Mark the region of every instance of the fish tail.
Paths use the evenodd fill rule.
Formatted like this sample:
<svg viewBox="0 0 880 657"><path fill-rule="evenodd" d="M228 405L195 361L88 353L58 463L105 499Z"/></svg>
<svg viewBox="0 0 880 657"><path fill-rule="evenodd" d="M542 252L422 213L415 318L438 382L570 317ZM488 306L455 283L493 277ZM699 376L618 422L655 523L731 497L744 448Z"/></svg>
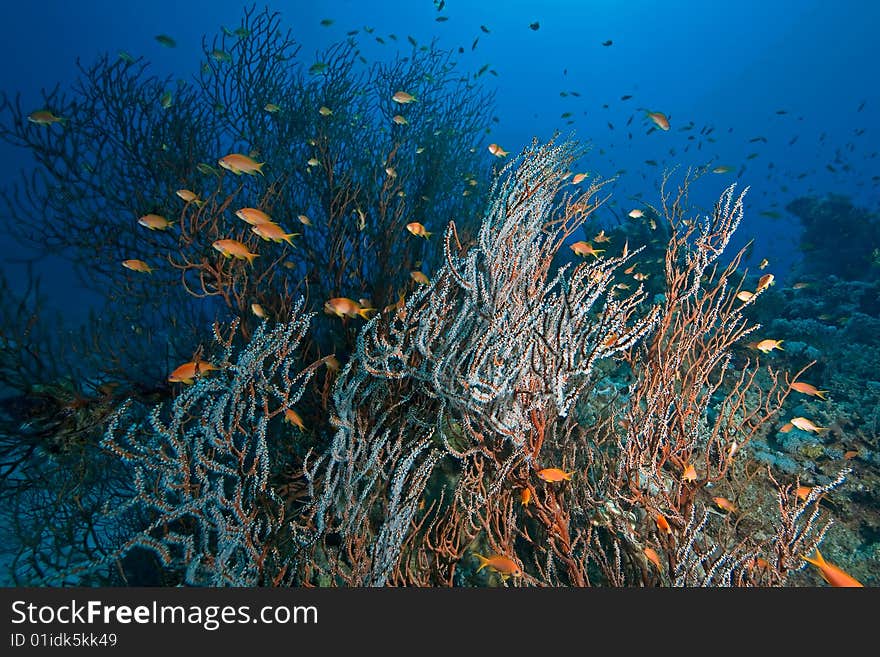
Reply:
<svg viewBox="0 0 880 657"><path fill-rule="evenodd" d="M477 553L472 554L478 559L480 564L476 572L479 572L485 567L489 564L489 559Z"/></svg>
<svg viewBox="0 0 880 657"><path fill-rule="evenodd" d="M830 391L817 391L816 394L819 398L823 400L827 400L826 396L825 395Z"/></svg>
<svg viewBox="0 0 880 657"><path fill-rule="evenodd" d="M362 308L356 313L365 320L369 320L371 318L367 315L371 312L373 312L377 309L371 308Z"/></svg>
<svg viewBox="0 0 880 657"><path fill-rule="evenodd" d="M262 170L262 168L265 164L265 162L261 162L263 163L257 163L256 167L256 171L262 176L264 176L264 174Z"/></svg>
<svg viewBox="0 0 880 657"><path fill-rule="evenodd" d="M809 563L821 569L825 567L826 563L817 547L815 556L811 558L805 555L802 555L802 558Z"/></svg>
<svg viewBox="0 0 880 657"><path fill-rule="evenodd" d="M425 231L423 234L426 240L427 239L433 234L431 232Z"/></svg>
<svg viewBox="0 0 880 657"><path fill-rule="evenodd" d="M249 254L245 256L252 267L253 264L253 259L260 256L258 255L260 254Z"/></svg>

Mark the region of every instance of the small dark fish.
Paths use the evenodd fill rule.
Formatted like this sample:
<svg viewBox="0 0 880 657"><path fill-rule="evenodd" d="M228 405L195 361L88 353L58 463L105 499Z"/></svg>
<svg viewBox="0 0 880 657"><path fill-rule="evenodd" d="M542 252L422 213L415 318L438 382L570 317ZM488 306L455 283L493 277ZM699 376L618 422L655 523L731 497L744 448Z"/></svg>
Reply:
<svg viewBox="0 0 880 657"><path fill-rule="evenodd" d="M384 39L382 37L378 36L374 38L378 43L383 45L386 43Z"/></svg>
<svg viewBox="0 0 880 657"><path fill-rule="evenodd" d="M580 97L581 95L579 92L575 91L571 91L569 92L572 96L576 97Z"/></svg>
<svg viewBox="0 0 880 657"><path fill-rule="evenodd" d="M328 64L321 62L317 62L309 68L308 72L313 75L317 74L322 73L328 68Z"/></svg>
<svg viewBox="0 0 880 657"><path fill-rule="evenodd" d="M236 36L240 38L245 38L250 36L250 32L247 28L243 27L238 27L240 28L235 29L233 33Z"/></svg>
<svg viewBox="0 0 880 657"><path fill-rule="evenodd" d="M610 130L614 130L614 125L610 122L607 123L607 124Z"/></svg>
<svg viewBox="0 0 880 657"><path fill-rule="evenodd" d="M442 11L445 6L445 0L439 0L439 2L436 2L436 0L435 1L435 5L436 5L438 11Z"/></svg>
<svg viewBox="0 0 880 657"><path fill-rule="evenodd" d="M756 137L749 140L749 143L760 142L768 143L766 137L760 136Z"/></svg>
<svg viewBox="0 0 880 657"><path fill-rule="evenodd" d="M161 45L170 48L176 47L176 41L169 36L164 34L159 35L155 36L155 40Z"/></svg>
<svg viewBox="0 0 880 657"><path fill-rule="evenodd" d="M412 46L416 46L417 44L417 43L414 37L410 36L407 37L408 40Z"/></svg>
<svg viewBox="0 0 880 657"><path fill-rule="evenodd" d="M746 159L753 159L759 156L759 154L757 153L752 153L748 155L747 154Z"/></svg>
<svg viewBox="0 0 880 657"><path fill-rule="evenodd" d="M539 21L538 23L537 21L532 23L528 26L534 31L537 31L540 27Z"/></svg>
<svg viewBox="0 0 880 657"><path fill-rule="evenodd" d="M397 41L397 37L396 34L392 33L391 33L388 35L391 40L396 41Z"/></svg>
<svg viewBox="0 0 880 657"><path fill-rule="evenodd" d="M787 111L785 110L776 110L776 114L779 115L783 115L787 114Z"/></svg>
<svg viewBox="0 0 880 657"><path fill-rule="evenodd" d="M628 126L632 123L634 116L635 115L631 115L628 120L626 124L626 126Z"/></svg>
<svg viewBox="0 0 880 657"><path fill-rule="evenodd" d="M865 106L866 105L866 101L864 99L859 105L857 109L857 112L861 112L862 110Z"/></svg>
<svg viewBox="0 0 880 657"><path fill-rule="evenodd" d="M798 140L799 136L800 135L795 135L788 143L788 145L792 145Z"/></svg>
<svg viewBox="0 0 880 657"><path fill-rule="evenodd" d="M489 29L484 25L481 25L480 28L484 33L489 33Z"/></svg>
<svg viewBox="0 0 880 657"><path fill-rule="evenodd" d="M631 99L632 97L632 95L622 95L620 99L621 101L625 101Z"/></svg>
<svg viewBox="0 0 880 657"><path fill-rule="evenodd" d="M479 40L479 37L477 37L473 42L471 48L472 51L475 50Z"/></svg>
<svg viewBox="0 0 880 657"><path fill-rule="evenodd" d="M568 93L564 91L560 92L560 97L567 97L568 95Z"/></svg>
<svg viewBox="0 0 880 657"><path fill-rule="evenodd" d="M464 48L461 46L459 46L458 51L459 54L463 54L464 52Z"/></svg>
<svg viewBox="0 0 880 657"><path fill-rule="evenodd" d="M347 36L354 36L358 34L359 32L360 31L356 29L346 32Z"/></svg>
<svg viewBox="0 0 880 657"><path fill-rule="evenodd" d="M449 19L448 18L447 16L439 16L435 18L436 23L437 22L445 22Z"/></svg>
<svg viewBox="0 0 880 657"><path fill-rule="evenodd" d="M572 112L565 112L561 114L560 118L564 118L562 119L568 118L572 116Z"/></svg>
<svg viewBox="0 0 880 657"><path fill-rule="evenodd" d="M319 21L322 26L328 27L333 24L334 20L332 19L326 18Z"/></svg>
<svg viewBox="0 0 880 657"><path fill-rule="evenodd" d="M652 159L648 159L644 161L645 163L651 166L657 166L658 162Z"/></svg>
<svg viewBox="0 0 880 657"><path fill-rule="evenodd" d="M489 68L489 64L484 64L479 70L476 76L477 77L479 77L485 73Z"/></svg>
<svg viewBox="0 0 880 657"><path fill-rule="evenodd" d="M612 45L614 41L610 40L605 40L607 41L602 42L602 46L603 46L607 47Z"/></svg>
<svg viewBox="0 0 880 657"><path fill-rule="evenodd" d="M826 164L826 168L828 171L836 173L838 171L830 164Z"/></svg>
<svg viewBox="0 0 880 657"><path fill-rule="evenodd" d="M490 69L489 72L492 75L497 77L498 75L497 71L493 69Z"/></svg>

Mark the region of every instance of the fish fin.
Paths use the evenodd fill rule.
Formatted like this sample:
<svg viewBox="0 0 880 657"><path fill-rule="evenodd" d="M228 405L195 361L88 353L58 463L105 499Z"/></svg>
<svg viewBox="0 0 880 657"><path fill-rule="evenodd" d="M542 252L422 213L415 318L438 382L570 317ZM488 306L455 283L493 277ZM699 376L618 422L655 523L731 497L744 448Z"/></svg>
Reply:
<svg viewBox="0 0 880 657"><path fill-rule="evenodd" d="M377 309L371 308L362 308L356 313L365 320L369 320L370 318L367 313L373 312Z"/></svg>
<svg viewBox="0 0 880 657"><path fill-rule="evenodd" d="M802 558L806 561L821 569L825 567L826 563L818 548L816 548L816 555L812 558L802 554Z"/></svg>
<svg viewBox="0 0 880 657"><path fill-rule="evenodd" d="M489 559L477 553L472 554L478 559L480 564L476 572L479 572L485 567L489 564Z"/></svg>
<svg viewBox="0 0 880 657"><path fill-rule="evenodd" d="M250 265L253 265L253 259L260 256L258 255L260 254L248 254L248 255L244 257L247 259Z"/></svg>
<svg viewBox="0 0 880 657"><path fill-rule="evenodd" d="M424 234L425 239L428 239L432 234L433 233L429 232L425 231Z"/></svg>
<svg viewBox="0 0 880 657"><path fill-rule="evenodd" d="M192 385L194 381L192 378L188 378L184 379L182 379L179 381L187 385Z"/></svg>
<svg viewBox="0 0 880 657"><path fill-rule="evenodd" d="M830 391L817 391L816 394L819 398L823 400L827 400L828 399L824 396Z"/></svg>
<svg viewBox="0 0 880 657"><path fill-rule="evenodd" d="M263 163L257 163L256 171L262 176L264 176L264 173L262 172L262 168L265 164L265 162L261 162Z"/></svg>

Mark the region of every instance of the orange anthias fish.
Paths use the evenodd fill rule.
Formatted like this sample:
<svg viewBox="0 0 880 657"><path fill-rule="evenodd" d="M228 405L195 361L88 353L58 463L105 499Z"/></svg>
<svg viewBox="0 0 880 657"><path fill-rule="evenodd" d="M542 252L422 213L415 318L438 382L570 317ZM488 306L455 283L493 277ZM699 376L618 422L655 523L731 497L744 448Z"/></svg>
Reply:
<svg viewBox="0 0 880 657"><path fill-rule="evenodd" d="M736 296L737 299L742 302L745 303L749 301L754 298L754 294L751 292L745 290L741 290L743 291L738 292Z"/></svg>
<svg viewBox="0 0 880 657"><path fill-rule="evenodd" d="M179 189L174 193L179 197L187 203L192 202L199 206L203 205L204 201L203 201L192 191L188 189Z"/></svg>
<svg viewBox="0 0 880 657"><path fill-rule="evenodd" d="M782 350L784 349L781 346L782 340L765 339L756 343L755 348L764 353L768 353L775 349Z"/></svg>
<svg viewBox="0 0 880 657"><path fill-rule="evenodd" d="M324 303L324 309L325 313L334 315L341 318L346 317L353 318L358 315L367 321L369 318L368 314L376 309L367 307L363 307L357 302L351 299L342 297L343 298L333 298Z"/></svg>
<svg viewBox="0 0 880 657"><path fill-rule="evenodd" d="M404 91L398 91L393 94L392 99L395 102L401 104L408 104L416 101L416 98L410 94Z"/></svg>
<svg viewBox="0 0 880 657"><path fill-rule="evenodd" d="M758 283L756 288L756 292L759 292L766 288L770 286L775 285L775 276L772 274L765 274L759 278Z"/></svg>
<svg viewBox="0 0 880 657"><path fill-rule="evenodd" d="M180 382L186 384L192 384L197 376L201 376L210 371L214 371L219 369L211 363L206 361L199 360L185 363L176 368L168 377L168 382Z"/></svg>
<svg viewBox="0 0 880 657"><path fill-rule="evenodd" d="M603 243L610 242L611 238L605 234L604 228L595 237L594 235L593 241L596 241L598 243Z"/></svg>
<svg viewBox="0 0 880 657"><path fill-rule="evenodd" d="M794 427L794 425L790 422L786 422L788 423L783 424L781 428L779 430L780 433L787 433L791 431Z"/></svg>
<svg viewBox="0 0 880 657"><path fill-rule="evenodd" d="M417 283L421 284L426 285L430 282L428 278L423 272L417 270L411 272L410 275L411 279Z"/></svg>
<svg viewBox="0 0 880 657"><path fill-rule="evenodd" d="M552 482L569 481L574 473L574 471L570 472L566 472L558 468L545 468L536 473L538 477L544 481L554 483Z"/></svg>
<svg viewBox="0 0 880 657"><path fill-rule="evenodd" d="M661 514L656 514L655 519L658 529L662 532L668 534L672 534L672 530L670 525L667 519Z"/></svg>
<svg viewBox="0 0 880 657"><path fill-rule="evenodd" d="M39 110L28 115L27 120L38 125L49 125L60 122L66 122L66 119L56 116L49 110Z"/></svg>
<svg viewBox="0 0 880 657"><path fill-rule="evenodd" d="M127 259L129 260L122 261L122 265L130 270L142 273L152 273L153 269L147 263L142 260L136 259Z"/></svg>
<svg viewBox="0 0 880 657"><path fill-rule="evenodd" d="M235 215L247 223L254 226L264 223L271 223L272 221L271 217L261 210L254 208L247 207L239 209L235 213Z"/></svg>
<svg viewBox="0 0 880 657"><path fill-rule="evenodd" d="M218 160L218 164L223 168L228 170L236 175L246 174L253 175L257 173L263 176L262 168L266 162L259 163L247 156L239 153L232 153L223 157Z"/></svg>
<svg viewBox="0 0 880 657"><path fill-rule="evenodd" d="M794 382L790 384L790 388L799 392L812 396L816 396L826 401L825 395L830 391L824 390L824 391L816 389L813 385L803 382Z"/></svg>
<svg viewBox="0 0 880 657"><path fill-rule="evenodd" d="M523 506L528 506L531 501L532 497L531 489L527 488L523 488L520 494L520 500Z"/></svg>
<svg viewBox="0 0 880 657"><path fill-rule="evenodd" d="M506 151L496 143L491 143L488 147L489 152L494 156L499 157L506 157L510 152Z"/></svg>
<svg viewBox="0 0 880 657"><path fill-rule="evenodd" d="M583 181L585 179L586 179L588 174L584 173L578 173L573 176L572 180L572 184L576 185Z"/></svg>
<svg viewBox="0 0 880 657"><path fill-rule="evenodd" d="M137 222L140 225L152 230L165 230L172 224L165 217L155 214L148 214L139 218Z"/></svg>
<svg viewBox="0 0 880 657"><path fill-rule="evenodd" d="M737 510L735 505L731 501L726 498L722 497L713 497L713 500L718 507L725 511L729 513L736 513Z"/></svg>
<svg viewBox="0 0 880 657"><path fill-rule="evenodd" d="M647 115L656 126L661 129L665 131L669 131L670 125L668 119L664 113L660 112L648 112Z"/></svg>
<svg viewBox="0 0 880 657"><path fill-rule="evenodd" d="M801 430L809 432L815 432L817 433L828 430L827 427L822 427L816 426L813 422L806 418L802 417L796 417L791 419L791 424Z"/></svg>
<svg viewBox="0 0 880 657"><path fill-rule="evenodd" d="M662 571L662 567L659 555L656 551L649 547L645 547L643 551L647 559L653 564L654 564L658 571Z"/></svg>
<svg viewBox="0 0 880 657"><path fill-rule="evenodd" d="M216 240L212 245L213 248L228 258L234 257L237 259L247 259L250 264L253 265L253 259L259 256L259 254L249 252L246 246L237 240L229 239Z"/></svg>
<svg viewBox="0 0 880 657"><path fill-rule="evenodd" d="M682 477L682 481L692 482L690 483L697 481L697 474L693 464L688 464L684 470Z"/></svg>
<svg viewBox="0 0 880 657"><path fill-rule="evenodd" d="M515 561L507 556L494 554L488 557L483 556L477 553L473 553L475 557L479 560L480 565L476 572L480 572L483 568L487 567L501 574L504 578L511 577L519 577L523 574L521 569Z"/></svg>
<svg viewBox="0 0 880 657"><path fill-rule="evenodd" d="M406 229L412 234L427 239L431 236L432 233L427 231L425 227L421 223L415 222L411 222L406 225Z"/></svg>
<svg viewBox="0 0 880 657"><path fill-rule="evenodd" d="M253 314L261 319L265 319L267 316L265 311L262 306L258 303L252 303L250 308Z"/></svg>
<svg viewBox="0 0 880 657"><path fill-rule="evenodd" d="M294 246L291 238L299 235L299 233L285 233L279 225L271 222L262 223L252 226L252 231L263 239L267 241L271 240L277 243L284 241L290 245Z"/></svg>
<svg viewBox="0 0 880 657"><path fill-rule="evenodd" d="M812 488L808 486L801 486L803 485L797 487L796 492L796 497L806 502L806 500L812 490Z"/></svg>
<svg viewBox="0 0 880 657"><path fill-rule="evenodd" d="M605 251L605 249L595 249L590 242L579 241L569 245L575 254L585 257L589 255L596 257L601 253Z"/></svg>
<svg viewBox="0 0 880 657"><path fill-rule="evenodd" d="M802 556L803 559L817 567L824 580L834 587L864 587L860 582L838 567L825 561L817 547L815 556L812 558L806 556Z"/></svg>
<svg viewBox="0 0 880 657"><path fill-rule="evenodd" d="M284 413L284 420L300 429L302 431L306 430L302 419L296 411L292 409L286 409Z"/></svg>
<svg viewBox="0 0 880 657"><path fill-rule="evenodd" d="M644 212L640 209L632 209L628 214L629 217L635 219L641 218L644 216Z"/></svg>

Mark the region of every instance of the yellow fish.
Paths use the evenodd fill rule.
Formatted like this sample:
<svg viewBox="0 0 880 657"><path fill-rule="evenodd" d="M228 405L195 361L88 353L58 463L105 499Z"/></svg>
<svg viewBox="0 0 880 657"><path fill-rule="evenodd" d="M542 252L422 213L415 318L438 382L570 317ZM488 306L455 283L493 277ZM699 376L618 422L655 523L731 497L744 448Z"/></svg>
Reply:
<svg viewBox="0 0 880 657"><path fill-rule="evenodd" d="M236 216L252 226L268 223L272 223L271 217L264 212L256 208L245 207L240 209L235 212Z"/></svg>
<svg viewBox="0 0 880 657"><path fill-rule="evenodd" d="M432 233L427 231L425 227L421 223L415 222L411 222L406 225L407 230L412 234L427 239L431 236Z"/></svg>
<svg viewBox="0 0 880 657"><path fill-rule="evenodd" d="M277 243L284 241L293 246L294 246L290 238L300 235L297 233L284 233L283 229L277 224L270 222L256 224L252 227L252 231L266 241L271 240Z"/></svg>
<svg viewBox="0 0 880 657"><path fill-rule="evenodd" d="M228 258L234 257L237 259L247 259L249 264L253 265L253 259L259 256L258 254L249 252L246 246L242 243L233 239L222 239L216 241L212 244L213 248Z"/></svg>
<svg viewBox="0 0 880 657"><path fill-rule="evenodd" d="M768 353L775 349L782 350L784 349L780 346L783 340L778 340L766 339L758 342L754 347L763 353Z"/></svg>
<svg viewBox="0 0 880 657"><path fill-rule="evenodd" d="M253 159L245 155L238 153L231 153L219 159L218 164L223 168L237 175L245 174L254 175L258 173L263 176L262 168L266 162L257 162Z"/></svg>
<svg viewBox="0 0 880 657"><path fill-rule="evenodd" d="M165 230L172 224L165 217L155 214L148 214L139 218L137 222L140 225L152 230Z"/></svg>
<svg viewBox="0 0 880 657"><path fill-rule="evenodd" d="M584 256L591 255L598 258L598 254L604 252L606 249L595 249L589 242L579 241L569 245L576 255Z"/></svg>
<svg viewBox="0 0 880 657"><path fill-rule="evenodd" d="M209 362L199 360L185 363L176 368L168 377L168 382L180 382L188 385L193 383L195 378L203 375L210 371L218 370L218 368Z"/></svg>
<svg viewBox="0 0 880 657"><path fill-rule="evenodd" d="M352 318L359 316L366 320L370 319L367 314L375 310L375 308L363 307L357 302L348 298L343 297L341 298L333 298L324 303L324 309L325 313L334 315L341 318L346 317Z"/></svg>
<svg viewBox="0 0 880 657"><path fill-rule="evenodd" d="M142 273L152 273L153 269L146 263L142 260L136 259L130 259L122 261L122 265L130 270Z"/></svg>
<svg viewBox="0 0 880 657"><path fill-rule="evenodd" d="M67 119L55 115L49 110L39 110L28 115L27 120L30 122L40 125L49 125L60 122L66 122Z"/></svg>
<svg viewBox="0 0 880 657"><path fill-rule="evenodd" d="M517 563L512 559L506 556L497 554L486 557L474 552L474 556L478 559L480 564L477 572L487 567L501 574L504 578L511 577L519 577L523 574L521 569Z"/></svg>
<svg viewBox="0 0 880 657"><path fill-rule="evenodd" d="M828 427L822 427L816 426L813 422L806 418L802 417L796 417L791 419L791 424L801 430L808 432L812 432L819 433L823 431L827 431Z"/></svg>
<svg viewBox="0 0 880 657"><path fill-rule="evenodd" d="M393 94L392 99L395 102L401 104L408 104L416 101L416 98L410 94L404 91L398 91Z"/></svg>

